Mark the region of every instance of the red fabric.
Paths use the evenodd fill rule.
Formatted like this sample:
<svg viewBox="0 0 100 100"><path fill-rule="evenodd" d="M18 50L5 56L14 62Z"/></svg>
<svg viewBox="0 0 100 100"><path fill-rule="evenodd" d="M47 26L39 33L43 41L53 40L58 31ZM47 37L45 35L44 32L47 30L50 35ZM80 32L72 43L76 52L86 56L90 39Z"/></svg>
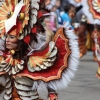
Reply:
<svg viewBox="0 0 100 100"><path fill-rule="evenodd" d="M59 71L61 71L62 66L64 66L64 58L67 52L66 48L64 47L66 47L65 44L66 44L65 41L66 40L64 40L59 36L56 42L56 45L58 49L58 53L57 58L54 64L54 65L49 68L48 69L37 72L33 72L33 73L29 71L28 70L26 66L23 71L20 71L22 72L18 74L21 75L19 74L24 74L24 73L28 75L31 75L33 78L34 80L34 77L41 77L41 76L46 78L50 78L52 76L57 76Z"/></svg>
<svg viewBox="0 0 100 100"><path fill-rule="evenodd" d="M30 56L42 56L48 53L49 49L49 45L44 51L36 52L32 52L34 53Z"/></svg>
<svg viewBox="0 0 100 100"><path fill-rule="evenodd" d="M100 46L100 36L98 36L98 43Z"/></svg>
<svg viewBox="0 0 100 100"><path fill-rule="evenodd" d="M100 61L98 61L98 64L100 68Z"/></svg>
<svg viewBox="0 0 100 100"><path fill-rule="evenodd" d="M37 33L37 29L36 26L34 26L31 31L33 31L31 32L36 34Z"/></svg>
<svg viewBox="0 0 100 100"><path fill-rule="evenodd" d="M19 34L21 29L23 29L22 22L18 21L18 20L17 18L17 23L15 27L17 28L17 32L15 33Z"/></svg>
<svg viewBox="0 0 100 100"><path fill-rule="evenodd" d="M57 100L54 98L58 98L57 97L56 93L50 93L49 96L50 100L52 99L53 100Z"/></svg>
<svg viewBox="0 0 100 100"><path fill-rule="evenodd" d="M23 13L25 12L26 6L27 5L24 5L21 10L20 12Z"/></svg>
<svg viewBox="0 0 100 100"><path fill-rule="evenodd" d="M38 11L38 18L41 18L43 15L41 11Z"/></svg>
<svg viewBox="0 0 100 100"><path fill-rule="evenodd" d="M41 4L44 0L40 0Z"/></svg>
<svg viewBox="0 0 100 100"><path fill-rule="evenodd" d="M92 50L95 51L97 49L94 47L92 47Z"/></svg>
<svg viewBox="0 0 100 100"><path fill-rule="evenodd" d="M29 35L25 37L24 40L25 43L29 44L30 40L30 36Z"/></svg>

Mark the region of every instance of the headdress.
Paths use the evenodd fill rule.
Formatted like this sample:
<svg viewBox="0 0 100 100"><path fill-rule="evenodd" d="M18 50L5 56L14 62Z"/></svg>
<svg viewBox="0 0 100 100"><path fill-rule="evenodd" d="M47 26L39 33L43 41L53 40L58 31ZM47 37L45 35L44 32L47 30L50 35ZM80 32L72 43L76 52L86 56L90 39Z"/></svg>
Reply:
<svg viewBox="0 0 100 100"><path fill-rule="evenodd" d="M9 31L14 31L12 30L16 31L16 35L18 36L18 39L22 39L27 35L31 33L36 34L38 29L40 29L42 32L43 27L39 21L39 19L40 19L45 16L48 15L49 11L47 10L51 9L51 8L54 4L55 0L54 1L52 0L50 2L46 3L46 9L44 5L43 5L44 0L19 0L19 3L18 0L4 0L6 1L2 3L0 9L0 33L1 31L0 36L2 37L4 35L9 33Z"/></svg>

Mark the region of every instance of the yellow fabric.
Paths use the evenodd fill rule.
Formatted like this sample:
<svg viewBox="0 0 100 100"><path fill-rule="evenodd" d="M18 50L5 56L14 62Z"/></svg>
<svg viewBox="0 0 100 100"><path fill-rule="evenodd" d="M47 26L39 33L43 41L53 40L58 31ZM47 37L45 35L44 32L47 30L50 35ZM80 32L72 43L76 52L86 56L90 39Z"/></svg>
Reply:
<svg viewBox="0 0 100 100"><path fill-rule="evenodd" d="M86 44L87 49L91 49L91 34L88 32L86 36L87 39Z"/></svg>

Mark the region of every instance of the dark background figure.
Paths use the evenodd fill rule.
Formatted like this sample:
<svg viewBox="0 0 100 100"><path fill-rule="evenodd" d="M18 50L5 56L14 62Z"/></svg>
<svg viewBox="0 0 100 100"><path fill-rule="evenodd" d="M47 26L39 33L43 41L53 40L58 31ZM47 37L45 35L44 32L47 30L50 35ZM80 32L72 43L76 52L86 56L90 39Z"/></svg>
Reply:
<svg viewBox="0 0 100 100"><path fill-rule="evenodd" d="M56 8L56 12L58 21L59 28L62 24L63 26L63 21L60 14L62 5L61 4L61 0L57 0L55 5L57 9Z"/></svg>
<svg viewBox="0 0 100 100"><path fill-rule="evenodd" d="M78 37L79 37L78 41L79 43L80 57L81 57L86 54L87 50L86 44L86 40L87 26L87 19L83 14L82 16L79 28L77 32Z"/></svg>

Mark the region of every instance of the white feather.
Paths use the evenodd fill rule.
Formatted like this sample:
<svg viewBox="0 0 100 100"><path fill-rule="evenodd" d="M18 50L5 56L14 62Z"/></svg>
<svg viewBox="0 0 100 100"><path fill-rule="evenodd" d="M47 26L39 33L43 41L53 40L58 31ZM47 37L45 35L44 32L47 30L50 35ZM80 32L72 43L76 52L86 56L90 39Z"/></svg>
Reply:
<svg viewBox="0 0 100 100"><path fill-rule="evenodd" d="M82 8L83 12L87 18L88 22L91 24L96 24L100 25L100 19L94 18L92 14L89 9L88 0L82 0L83 10ZM97 1L95 0L95 2L99 2Z"/></svg>

